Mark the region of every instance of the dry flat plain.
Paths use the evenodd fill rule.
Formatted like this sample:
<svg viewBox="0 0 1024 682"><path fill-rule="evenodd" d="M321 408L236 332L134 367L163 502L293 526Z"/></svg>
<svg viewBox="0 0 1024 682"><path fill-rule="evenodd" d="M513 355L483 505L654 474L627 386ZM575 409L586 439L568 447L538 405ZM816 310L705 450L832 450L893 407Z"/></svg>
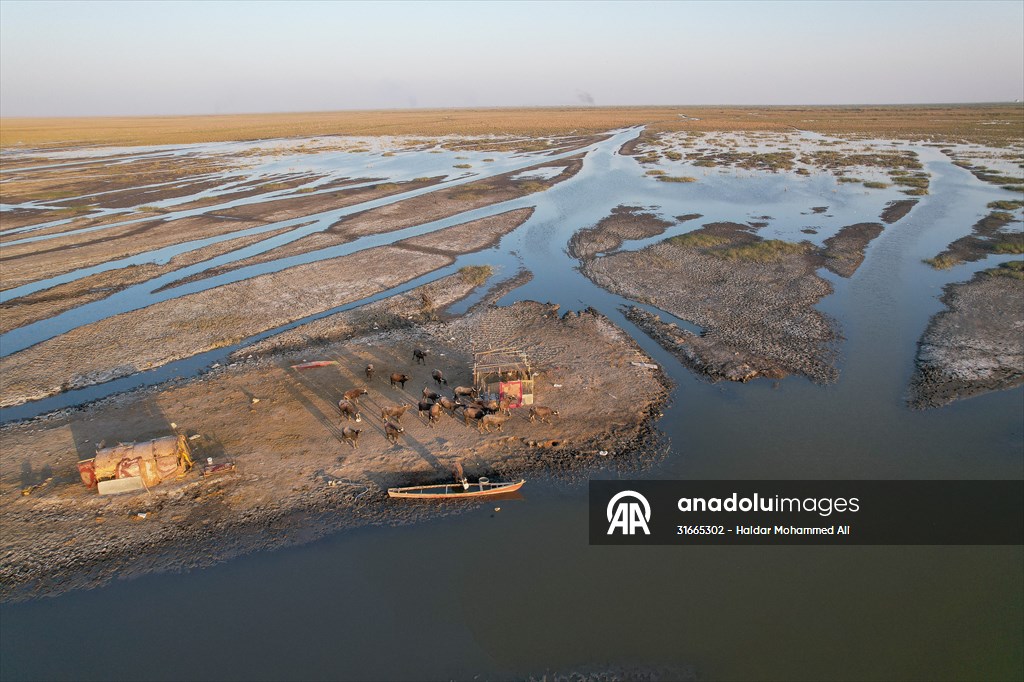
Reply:
<svg viewBox="0 0 1024 682"><path fill-rule="evenodd" d="M448 480L457 461L471 477L576 475L614 466L630 472L665 453L655 428L672 383L637 342L656 343L704 381L744 381L800 375L820 385L842 381L843 321L821 311L822 301L869 269L877 243L906 232L921 208L950 216L951 225L900 265L942 291L942 311L923 327L904 408L936 408L954 400L1019 386L1024 380L1024 280L1020 268L1024 143L1024 107L994 106L548 109L373 112L142 119L4 120L0 129L0 405L5 408L0 465L0 595L6 600L99 584L117 575L204 565L253 550L302 542L348 526L410 521L454 508L389 506L387 487ZM233 474L204 480L196 471L144 494L100 498L81 484L75 465L103 443L149 439L177 432L189 436L198 456L237 464ZM560 413L547 424L518 408L499 432L445 413L437 424L416 415L425 388L453 398L453 387L470 385L474 351L521 349L534 363L537 402ZM965 208L941 204L950 176L985 200ZM397 443L386 440L381 409L409 404ZM182 378L124 392L148 371L179 368ZM359 422L344 419L337 406L345 391L362 388ZM392 371L412 376L404 387L387 381ZM360 428L357 448L345 439L343 428ZM293 367L311 359L336 363L304 370ZM413 349L428 350L426 364L415 363ZM442 370L449 383L434 383L431 370ZM936 297L921 287L922 305Z"/></svg>

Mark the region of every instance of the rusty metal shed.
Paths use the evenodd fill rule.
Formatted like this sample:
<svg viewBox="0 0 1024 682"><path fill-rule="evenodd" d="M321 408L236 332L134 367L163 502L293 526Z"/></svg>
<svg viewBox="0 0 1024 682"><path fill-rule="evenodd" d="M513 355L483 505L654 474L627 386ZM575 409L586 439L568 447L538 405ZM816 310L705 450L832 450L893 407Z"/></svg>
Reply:
<svg viewBox="0 0 1024 682"><path fill-rule="evenodd" d="M473 377L473 385L482 392L500 397L514 397L513 406L532 405L534 401L534 375L526 353L514 348L503 348L474 352Z"/></svg>

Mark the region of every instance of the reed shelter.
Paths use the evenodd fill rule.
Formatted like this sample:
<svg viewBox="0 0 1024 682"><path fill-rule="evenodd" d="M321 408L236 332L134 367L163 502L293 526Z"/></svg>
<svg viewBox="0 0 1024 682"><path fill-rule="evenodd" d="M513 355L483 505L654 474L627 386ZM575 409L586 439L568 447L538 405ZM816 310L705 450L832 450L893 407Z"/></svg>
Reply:
<svg viewBox="0 0 1024 682"><path fill-rule="evenodd" d="M475 352L473 368L473 386L483 393L500 398L509 397L513 399L511 407L534 404L534 374L525 353L515 348L502 348Z"/></svg>

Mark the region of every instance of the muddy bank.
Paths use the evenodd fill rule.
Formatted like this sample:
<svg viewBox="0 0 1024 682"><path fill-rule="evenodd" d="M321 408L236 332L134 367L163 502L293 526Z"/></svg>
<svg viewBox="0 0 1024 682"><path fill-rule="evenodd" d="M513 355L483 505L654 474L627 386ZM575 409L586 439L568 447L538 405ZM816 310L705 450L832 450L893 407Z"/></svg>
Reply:
<svg viewBox="0 0 1024 682"><path fill-rule="evenodd" d="M689 366L712 379L746 380L760 376L775 377L798 373L822 384L837 379L835 342L839 337L836 322L814 309L814 305L832 290L829 283L814 273L821 261L821 253L810 243L799 244L761 239L746 226L732 223L715 223L640 250L585 260L581 270L597 284L630 299L657 307L677 317L697 324L705 331L699 336L689 333L671 334L651 321L650 328L660 330L656 336L673 338L667 349L675 351ZM686 353L679 350L681 344L689 349Z"/></svg>
<svg viewBox="0 0 1024 682"><path fill-rule="evenodd" d="M1002 211L993 211L973 225L971 233L952 242L946 249L936 256L924 261L938 269L945 269L962 262L974 262L993 254L1017 254L1024 253L1024 231L1019 226L1022 221L1014 218L1013 214Z"/></svg>
<svg viewBox="0 0 1024 682"><path fill-rule="evenodd" d="M440 179L435 177L406 182L383 182L366 187L354 188L342 187L336 190L312 194L301 194L252 203L217 211L217 215L221 215L245 220L256 219L266 222L275 222L312 215L426 187L437 184Z"/></svg>
<svg viewBox="0 0 1024 682"><path fill-rule="evenodd" d="M460 460L471 479L487 474L494 480L559 472L571 480L594 467L620 465L628 469L661 455L651 423L666 395L665 379L658 373L629 364L643 356L631 338L594 312L559 316L557 307L523 301L507 308L490 307L450 322L379 332L363 326L351 340L252 359L215 370L193 381L117 396L90 406L2 428L6 455L0 477L0 517L4 529L0 549L0 597L7 600L61 592L149 572L205 566L244 553L305 542L341 529L369 524L402 523L459 511L459 504L401 504L386 497L386 487L447 480L454 461ZM495 340L527 349L535 366L537 402L560 411L550 424L530 423L523 409L516 410L500 432L484 433L446 415L432 428L417 417L415 406L401 420L406 431L395 446L384 438L379 410L386 406L415 403L423 386L435 387L429 372L440 368L451 382L440 390L450 397L452 386L470 384L471 349ZM101 498L79 483L75 461L92 456L98 444L152 438L176 431L189 435L198 460L235 461L235 473L202 480L193 472L181 480L165 482L146 493ZM369 392L360 398L363 421L347 425L363 429L356 449L343 442L336 403L346 389L362 386ZM307 370L291 369L293 364L306 359L332 359L339 364ZM394 370L413 375L403 391L385 379ZM415 365L410 351L418 347L430 350L427 365ZM368 362L377 366L377 376L368 381L363 370ZM49 481L26 497L21 489Z"/></svg>
<svg viewBox="0 0 1024 682"><path fill-rule="evenodd" d="M884 229L880 223L859 223L842 227L835 235L825 240L821 251L822 263L825 268L838 275L845 278L851 277L863 262L865 257L865 251L869 243L879 235Z"/></svg>
<svg viewBox="0 0 1024 682"><path fill-rule="evenodd" d="M918 200L896 200L888 203L881 213L880 219L887 224L892 224L905 217L918 202Z"/></svg>
<svg viewBox="0 0 1024 682"><path fill-rule="evenodd" d="M464 212L506 201L544 190L575 175L583 165L579 157L531 167L531 169L555 167L564 169L560 174L548 180L528 179L511 179L524 171L509 173L447 189L442 189L396 203L361 212L341 219L325 231L312 234L261 254L217 268L211 268L197 277L209 277L243 267L273 261L344 244L362 237L395 231L454 216Z"/></svg>
<svg viewBox="0 0 1024 682"><path fill-rule="evenodd" d="M48 289L0 303L0 334L42 319L46 319L86 303L104 298L115 292L186 266L203 261L281 234L293 228L281 229L250 236L231 239L206 247L187 252L173 258L165 265L150 263L122 268L100 273L55 286Z"/></svg>
<svg viewBox="0 0 1024 682"><path fill-rule="evenodd" d="M264 201L219 211L212 207L211 212L202 215L168 220L155 213L153 219L81 234L61 236L41 241L5 246L0 261L4 269L4 289L83 268L194 240L208 238L284 220L301 218L435 184L436 179L405 183L383 183L364 188L344 189L323 193ZM132 220L148 214L137 212L118 216L118 220Z"/></svg>
<svg viewBox="0 0 1024 682"><path fill-rule="evenodd" d="M1007 267L977 273L969 282L948 285L941 300L948 308L934 316L918 344L914 373L910 381L908 402L911 407L919 409L938 407L955 401L991 391L1007 389L1024 384L1024 275L1002 274L1000 270L1012 271Z"/></svg>
<svg viewBox="0 0 1024 682"><path fill-rule="evenodd" d="M455 262L455 255L485 248L526 220L533 209L520 209L341 257L299 266L176 298L89 324L0 359L0 405L8 406L52 395L60 391L100 383L212 349L232 345L252 335L380 292Z"/></svg>
<svg viewBox="0 0 1024 682"><path fill-rule="evenodd" d="M568 254L577 259L589 258L601 253L607 253L617 250L624 241L653 237L662 233L673 224L639 207L620 205L613 210L611 215L605 218L592 228L585 228L576 232L570 240L568 246Z"/></svg>
<svg viewBox="0 0 1024 682"><path fill-rule="evenodd" d="M4 246L0 262L3 272L3 289L11 289L22 285L162 248L190 241L222 236L265 225L263 221L256 220L248 221L209 215L204 215L165 221L158 218L83 234L64 236L35 242Z"/></svg>
<svg viewBox="0 0 1024 682"><path fill-rule="evenodd" d="M58 207L82 206L116 208L187 195L216 186L219 182L213 180L211 176L228 170L230 165L222 159L189 155L172 155L155 158L123 154L74 163L56 159L47 164L47 159L38 159L28 167L12 167L4 161L4 203L15 204L35 201Z"/></svg>

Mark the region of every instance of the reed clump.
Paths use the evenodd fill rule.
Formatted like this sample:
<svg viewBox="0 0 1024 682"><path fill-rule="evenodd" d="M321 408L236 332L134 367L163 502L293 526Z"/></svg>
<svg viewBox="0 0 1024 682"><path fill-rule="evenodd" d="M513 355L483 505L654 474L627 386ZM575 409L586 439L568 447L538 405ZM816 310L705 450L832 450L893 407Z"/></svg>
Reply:
<svg viewBox="0 0 1024 682"><path fill-rule="evenodd" d="M1019 261L1012 261L1000 264L999 266L985 270L984 273L990 276L995 276L1008 277L1019 280L1024 280L1024 260Z"/></svg>
<svg viewBox="0 0 1024 682"><path fill-rule="evenodd" d="M488 280L493 275L493 268L489 265L478 265L476 266L465 266L459 269L458 272L465 283L472 286L479 286Z"/></svg>

